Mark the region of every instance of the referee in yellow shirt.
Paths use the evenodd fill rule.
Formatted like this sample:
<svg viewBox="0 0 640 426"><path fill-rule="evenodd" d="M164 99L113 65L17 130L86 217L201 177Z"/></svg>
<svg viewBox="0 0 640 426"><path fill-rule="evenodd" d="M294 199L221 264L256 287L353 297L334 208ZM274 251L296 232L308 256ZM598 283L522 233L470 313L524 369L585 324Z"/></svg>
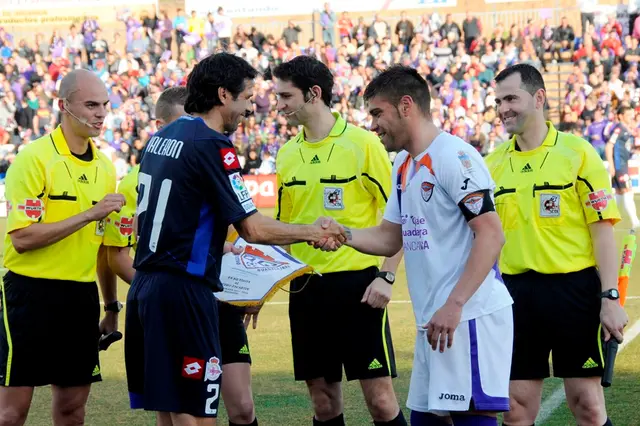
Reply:
<svg viewBox="0 0 640 426"><path fill-rule="evenodd" d="M2 306L3 326L0 333L0 423L10 425L23 424L27 417L35 386L52 385L53 399L52 411L53 425L83 424L86 403L92 383L101 380L98 351L99 337L117 330L117 314L122 307L117 298L116 278L108 267L103 243L104 220L111 212L120 210L125 201L123 195L115 194L115 168L109 159L97 150L91 139L99 135L106 115L107 93L104 83L90 71L79 69L66 74L60 85L58 102L62 115L61 125L51 133L27 145L17 156L6 177L6 196L9 208L4 248L4 265L8 270L2 281ZM99 279L107 313L101 323L96 274Z"/></svg>
<svg viewBox="0 0 640 426"><path fill-rule="evenodd" d="M546 92L542 76L536 68L525 63L506 68L496 77L496 101L500 117L507 131L514 136L495 151L486 160L496 185L495 205L502 222L506 240L499 263L506 284L514 300L514 345L510 391L510 412L505 413L505 425L533 425L539 411L544 379L550 376L548 355L552 354L554 376L563 378L568 405L578 424L591 426L612 425L606 414L603 390L600 384L603 368L599 331L601 324L605 339L614 338L621 342L628 319L618 300L617 284L618 258L613 226L621 219L613 197L610 178L598 154L588 142L574 135L557 131L550 122L545 122L543 110L546 100Z"/></svg>
<svg viewBox="0 0 640 426"><path fill-rule="evenodd" d="M394 394L391 378L397 374L386 306L391 296L391 290L401 253L382 262L379 258L361 254L347 247L333 253L326 253L304 244L294 244L290 252L297 258L315 268L322 276L302 277L292 281L289 312L294 362L295 379L307 381L315 414L313 425L344 426L341 389L342 369L344 365L347 380L360 380L366 402L375 425L407 425ZM391 187L391 163L384 147L375 134L348 124L339 114L331 112L330 105L334 80L331 72L322 62L307 56L299 56L276 67L273 72L278 100L277 108L287 117L290 125L301 125L305 128L279 150L276 162L278 193L276 219L290 223L312 223L320 216L330 216L343 225L360 228L378 225L378 212L384 210Z"/></svg>
<svg viewBox="0 0 640 426"><path fill-rule="evenodd" d="M105 234L105 244L108 248L109 267L126 283L131 284L135 271L133 267L133 260L130 254L130 248L135 246L136 238L133 229L138 194L137 192L138 176L140 165L138 164L123 178L118 186L118 192L126 198L126 204L120 212L112 213L107 219ZM185 115L183 107L186 101L187 93L186 87L176 86L164 90L156 102L155 113L158 129L178 119L181 115Z"/></svg>

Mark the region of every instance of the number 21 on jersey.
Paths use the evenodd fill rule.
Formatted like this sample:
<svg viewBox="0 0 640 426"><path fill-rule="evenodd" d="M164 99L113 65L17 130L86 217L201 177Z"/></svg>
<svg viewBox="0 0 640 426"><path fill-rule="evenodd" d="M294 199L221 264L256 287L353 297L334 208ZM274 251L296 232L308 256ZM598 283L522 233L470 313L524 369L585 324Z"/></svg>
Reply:
<svg viewBox="0 0 640 426"><path fill-rule="evenodd" d="M155 254L159 238L171 189L172 183L171 179L163 179L160 185L159 193L156 202L155 213L153 218L151 234L149 238L149 249ZM148 208L149 201L152 185L152 176L140 171L138 178L138 193L142 192L142 198L137 208L136 213L138 217L138 224L140 216L146 212Z"/></svg>

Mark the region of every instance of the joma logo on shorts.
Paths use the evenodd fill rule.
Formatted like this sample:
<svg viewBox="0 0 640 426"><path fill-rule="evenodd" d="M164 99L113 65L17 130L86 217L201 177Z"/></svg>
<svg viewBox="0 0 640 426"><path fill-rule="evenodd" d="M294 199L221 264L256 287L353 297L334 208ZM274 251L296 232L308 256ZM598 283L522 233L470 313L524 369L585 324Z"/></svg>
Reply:
<svg viewBox="0 0 640 426"><path fill-rule="evenodd" d="M441 400L447 400L464 402L465 400L464 395L460 395L444 393L441 393L440 397L438 398Z"/></svg>

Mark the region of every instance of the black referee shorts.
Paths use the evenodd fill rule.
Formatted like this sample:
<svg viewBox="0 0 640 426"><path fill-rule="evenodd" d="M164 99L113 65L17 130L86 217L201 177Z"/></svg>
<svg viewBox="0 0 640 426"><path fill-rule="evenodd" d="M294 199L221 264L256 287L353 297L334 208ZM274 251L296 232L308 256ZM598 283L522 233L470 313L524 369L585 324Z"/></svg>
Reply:
<svg viewBox="0 0 640 426"><path fill-rule="evenodd" d="M55 385L65 387L87 385L101 380L98 350L100 310L98 291L96 283L87 283L26 277L9 271L3 278L1 308L3 324L0 328L0 386L34 386Z"/></svg>
<svg viewBox="0 0 640 426"><path fill-rule="evenodd" d="M306 380L324 378L328 383L342 381L342 369L344 368L347 380L359 380L390 376L397 377L389 320L386 309L376 309L360 302L366 289L375 278L377 268L373 267L364 270L332 273L300 277L291 281L289 309L295 380Z"/></svg>
<svg viewBox="0 0 640 426"><path fill-rule="evenodd" d="M580 271L564 274L543 274L531 271L516 275L503 274L503 279L514 301L514 348L512 361L511 380L528 380L543 379L550 376L549 355L552 354L553 376L563 378L595 377L603 374L603 361L599 347L600 338L599 333L601 300L599 296L602 287L596 268L588 268Z"/></svg>
<svg viewBox="0 0 640 426"><path fill-rule="evenodd" d="M251 359L249 345L246 331L244 325L244 308L218 301L220 343L222 356L221 361L222 365L234 363L246 363L251 364Z"/></svg>

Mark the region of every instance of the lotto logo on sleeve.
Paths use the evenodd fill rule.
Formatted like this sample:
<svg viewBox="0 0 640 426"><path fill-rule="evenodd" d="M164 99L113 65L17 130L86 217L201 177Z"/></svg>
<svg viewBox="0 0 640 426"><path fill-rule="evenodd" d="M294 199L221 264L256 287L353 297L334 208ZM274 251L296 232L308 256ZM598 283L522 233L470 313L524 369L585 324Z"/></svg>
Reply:
<svg viewBox="0 0 640 426"><path fill-rule="evenodd" d="M17 205L17 209L24 212L27 217L31 219L38 219L42 216L44 209L44 205L41 199L26 199L24 203Z"/></svg>
<svg viewBox="0 0 640 426"><path fill-rule="evenodd" d="M608 201L613 199L612 195L605 192L605 190L600 190L588 194L588 201L584 204L589 207L590 207L599 212L605 210L608 204Z"/></svg>
<svg viewBox="0 0 640 426"><path fill-rule="evenodd" d="M203 360L185 356L183 360L182 371L182 377L190 379L198 380L202 380L204 373L204 369L205 361Z"/></svg>
<svg viewBox="0 0 640 426"><path fill-rule="evenodd" d="M225 170L233 170L240 169L241 167L234 148L224 148L220 150L220 153Z"/></svg>

